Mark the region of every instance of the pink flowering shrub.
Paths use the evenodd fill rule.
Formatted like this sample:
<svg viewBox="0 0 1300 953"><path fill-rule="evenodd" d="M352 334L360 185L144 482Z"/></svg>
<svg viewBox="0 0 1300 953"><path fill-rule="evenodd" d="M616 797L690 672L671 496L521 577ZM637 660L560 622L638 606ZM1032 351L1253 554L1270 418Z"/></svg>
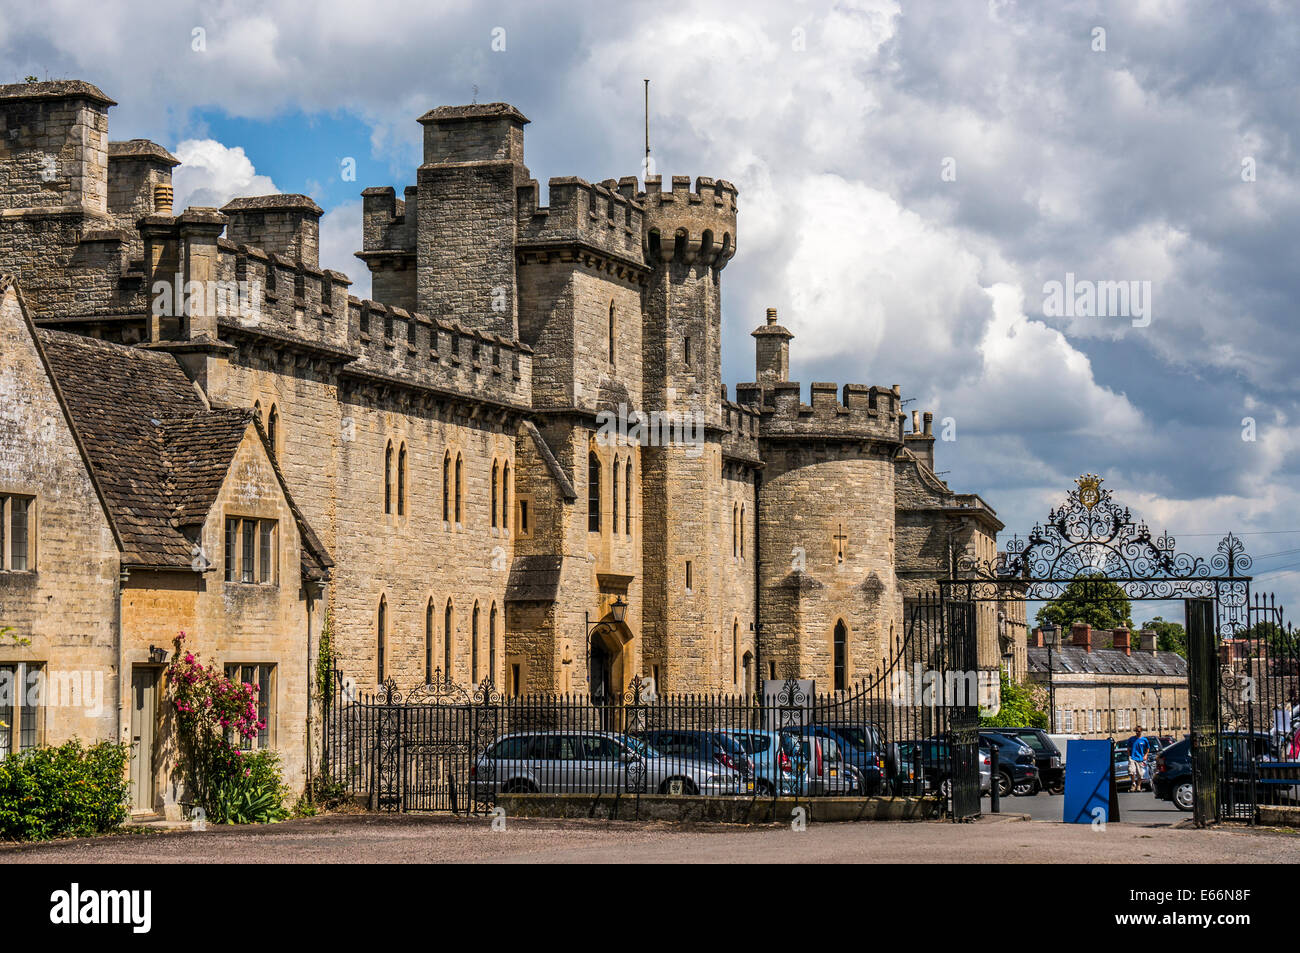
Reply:
<svg viewBox="0 0 1300 953"><path fill-rule="evenodd" d="M174 706L181 761L190 801L204 809L207 819L216 823L239 823L275 820L285 816L282 804L285 795L275 754L269 751L245 752L240 747L267 726L257 717L258 686L237 682L209 665L205 666L194 652L185 649L183 631L174 639L174 655L166 671L169 702Z"/></svg>

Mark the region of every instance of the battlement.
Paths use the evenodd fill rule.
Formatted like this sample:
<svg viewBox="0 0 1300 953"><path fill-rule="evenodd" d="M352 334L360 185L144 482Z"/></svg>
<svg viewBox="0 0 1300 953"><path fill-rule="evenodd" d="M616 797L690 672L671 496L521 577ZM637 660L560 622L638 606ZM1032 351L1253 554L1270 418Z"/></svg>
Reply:
<svg viewBox="0 0 1300 953"><path fill-rule="evenodd" d="M847 383L841 388L833 383L815 382L810 385L810 404L801 403L801 386L799 382L781 381L768 386L751 383L737 385L737 401L761 413L761 438L850 439L876 439L899 443L902 416L900 391L897 385L890 388Z"/></svg>
<svg viewBox="0 0 1300 953"><path fill-rule="evenodd" d="M580 242L639 263L642 256L642 236L644 225L644 208L635 196L635 178L593 184L577 177L554 177L548 181L549 203L541 206L539 182L531 180L517 189L518 238L520 245L533 244L540 245Z"/></svg>
<svg viewBox="0 0 1300 953"><path fill-rule="evenodd" d="M726 400L724 392L721 410L722 448L725 456L756 463L761 460L758 443L761 431L762 417L760 411L755 407Z"/></svg>
<svg viewBox="0 0 1300 953"><path fill-rule="evenodd" d="M531 405L532 349L526 344L447 320L374 301L349 297L347 304L348 340L359 356L348 368L349 373L380 381L401 381L448 393L473 394L479 399L520 407Z"/></svg>
<svg viewBox="0 0 1300 953"><path fill-rule="evenodd" d="M720 269L734 256L736 247L736 197L739 191L729 181L698 177L693 192L689 176L672 176L671 191L663 192L661 176L647 177L644 192L637 195L646 210L643 250L649 264L673 261L688 264L696 263Z"/></svg>

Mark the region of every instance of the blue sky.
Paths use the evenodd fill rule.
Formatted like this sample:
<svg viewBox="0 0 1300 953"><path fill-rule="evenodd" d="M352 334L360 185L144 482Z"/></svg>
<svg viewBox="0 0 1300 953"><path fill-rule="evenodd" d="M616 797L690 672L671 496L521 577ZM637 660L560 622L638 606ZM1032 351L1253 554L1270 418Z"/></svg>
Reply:
<svg viewBox="0 0 1300 953"><path fill-rule="evenodd" d="M1037 3L756 2L745 6L679 2L608 4L255 2L141 4L56 1L0 10L0 50L14 80L28 74L89 79L120 103L110 114L112 138L152 137L187 158L177 175L178 199L215 201L271 189L312 194L325 210L321 256L368 288L359 261L361 187L413 184L420 146L418 115L441 103L506 100L527 114L526 161L537 179L576 174L592 181L637 173L642 146L641 78L652 78L651 128L656 172L724 177L739 186L738 253L724 273L724 374L730 386L752 377L752 329L771 305L793 331L792 377L901 386L915 407L955 421L956 440L938 444L938 467L956 490L978 492L1022 533L1065 495L1080 472L1095 471L1139 515L1179 537L1180 548L1207 554L1229 528L1246 537L1260 582L1294 604L1300 589L1300 517L1296 310L1300 229L1300 21L1287 3L1138 0ZM1048 315L1043 287L1070 274L1084 280L1150 282L1151 317ZM357 182L340 180L342 158L356 159Z"/></svg>

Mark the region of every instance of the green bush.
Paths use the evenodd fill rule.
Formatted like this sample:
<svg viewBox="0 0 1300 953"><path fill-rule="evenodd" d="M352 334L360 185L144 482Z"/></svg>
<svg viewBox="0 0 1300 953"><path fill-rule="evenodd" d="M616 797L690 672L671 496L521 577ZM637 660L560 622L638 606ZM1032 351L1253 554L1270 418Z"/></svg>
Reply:
<svg viewBox="0 0 1300 953"><path fill-rule="evenodd" d="M253 753L217 752L208 768L209 785L205 808L207 821L220 824L268 823L286 818L290 814L284 805L289 792L281 781L278 756L272 751L264 750Z"/></svg>
<svg viewBox="0 0 1300 953"><path fill-rule="evenodd" d="M127 817L128 782L125 778L130 749L124 744L101 742L86 748L76 739L57 747L43 746L12 754L0 761L0 840L35 840L103 834L117 829Z"/></svg>

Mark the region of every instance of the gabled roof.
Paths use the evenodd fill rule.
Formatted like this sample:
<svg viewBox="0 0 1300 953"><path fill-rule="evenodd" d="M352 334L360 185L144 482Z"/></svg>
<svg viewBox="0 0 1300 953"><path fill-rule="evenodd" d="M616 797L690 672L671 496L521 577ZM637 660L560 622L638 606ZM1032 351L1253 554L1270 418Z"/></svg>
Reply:
<svg viewBox="0 0 1300 953"><path fill-rule="evenodd" d="M1067 645L1052 649L1050 660L1047 647L1028 647L1028 665L1030 673L1046 675L1050 669L1054 675L1075 674L1148 675L1187 677L1187 661L1176 653L1163 651L1155 653L1138 651L1127 654L1123 650L1095 648L1089 651L1081 646Z"/></svg>
<svg viewBox="0 0 1300 953"><path fill-rule="evenodd" d="M304 569L316 576L333 562L294 503L255 414L251 409L212 409L172 354L116 344L60 331L39 328L37 336L74 427L82 443L119 538L125 566L192 570L195 553L182 528L205 521L229 472L237 449L252 426L266 451L304 540Z"/></svg>
<svg viewBox="0 0 1300 953"><path fill-rule="evenodd" d="M38 340L46 354L73 423L84 444L120 538L125 564L155 567L190 567L193 558L191 544L172 520L171 473L163 453L163 420L204 413L208 408L173 356L109 343L69 333L39 329Z"/></svg>

